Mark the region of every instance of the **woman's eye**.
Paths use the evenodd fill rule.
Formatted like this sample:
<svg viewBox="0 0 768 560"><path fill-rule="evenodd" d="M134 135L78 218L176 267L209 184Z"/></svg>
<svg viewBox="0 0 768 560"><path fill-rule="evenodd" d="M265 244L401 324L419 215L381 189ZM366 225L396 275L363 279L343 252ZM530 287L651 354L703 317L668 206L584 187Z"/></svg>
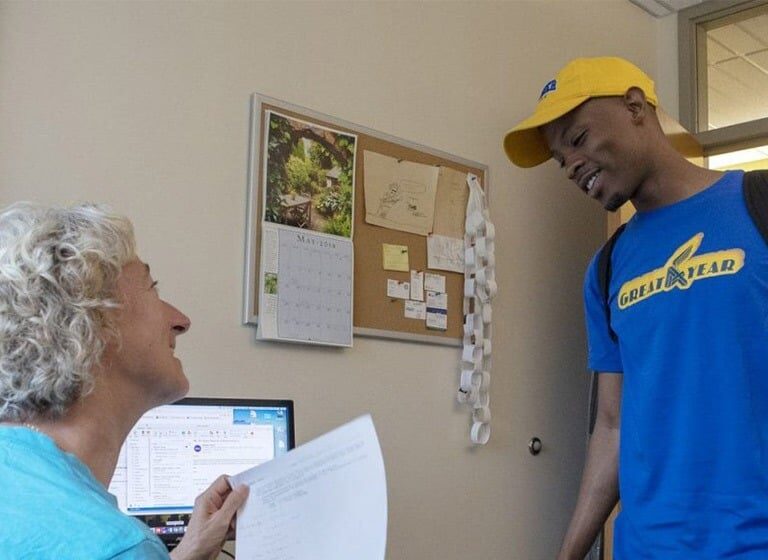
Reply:
<svg viewBox="0 0 768 560"><path fill-rule="evenodd" d="M154 289L154 290L158 291L158 281L153 281L151 285L150 289Z"/></svg>

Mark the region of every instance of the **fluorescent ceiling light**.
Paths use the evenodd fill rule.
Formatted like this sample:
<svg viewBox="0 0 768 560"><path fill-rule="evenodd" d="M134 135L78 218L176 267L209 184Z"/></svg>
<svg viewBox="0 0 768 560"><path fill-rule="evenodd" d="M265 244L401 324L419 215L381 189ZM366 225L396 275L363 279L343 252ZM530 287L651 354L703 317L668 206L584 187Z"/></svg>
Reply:
<svg viewBox="0 0 768 560"><path fill-rule="evenodd" d="M717 155L709 157L709 167L712 169L717 169L736 166L744 164L768 159L768 145L759 147Z"/></svg>

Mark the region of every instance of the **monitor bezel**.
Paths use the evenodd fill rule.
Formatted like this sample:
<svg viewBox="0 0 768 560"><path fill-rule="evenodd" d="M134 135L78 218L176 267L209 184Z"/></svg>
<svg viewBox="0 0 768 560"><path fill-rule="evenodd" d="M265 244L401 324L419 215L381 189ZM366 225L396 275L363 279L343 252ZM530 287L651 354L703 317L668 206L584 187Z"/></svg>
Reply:
<svg viewBox="0 0 768 560"><path fill-rule="evenodd" d="M288 409L288 438L287 451L292 450L295 446L295 434L294 401L290 399L259 399L216 397L186 397L168 404L173 406L177 405L224 406L260 407L269 408L279 408L284 407Z"/></svg>

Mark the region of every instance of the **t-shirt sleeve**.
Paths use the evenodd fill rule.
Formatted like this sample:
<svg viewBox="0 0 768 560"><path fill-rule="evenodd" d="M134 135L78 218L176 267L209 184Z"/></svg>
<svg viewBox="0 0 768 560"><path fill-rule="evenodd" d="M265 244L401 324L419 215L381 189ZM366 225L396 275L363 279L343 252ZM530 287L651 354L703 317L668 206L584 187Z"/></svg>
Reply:
<svg viewBox="0 0 768 560"><path fill-rule="evenodd" d="M112 557L112 560L169 560L170 556L165 546L159 541L155 539L145 539L135 545Z"/></svg>
<svg viewBox="0 0 768 560"><path fill-rule="evenodd" d="M587 270L584 286L584 299L588 346L588 366L592 371L601 372L623 372L623 368L619 344L611 338L605 302L599 286L597 261L599 256L599 251L593 258Z"/></svg>

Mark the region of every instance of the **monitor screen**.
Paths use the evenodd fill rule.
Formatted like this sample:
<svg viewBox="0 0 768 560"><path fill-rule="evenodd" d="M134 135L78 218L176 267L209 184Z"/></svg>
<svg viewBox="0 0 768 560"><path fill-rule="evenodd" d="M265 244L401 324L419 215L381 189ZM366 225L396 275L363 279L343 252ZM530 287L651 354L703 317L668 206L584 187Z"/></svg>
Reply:
<svg viewBox="0 0 768 560"><path fill-rule="evenodd" d="M171 548L180 540L186 530L195 497L206 489L221 474L232 475L265 462L294 448L293 402L289 400L268 400L185 398L175 403L158 407L145 413L132 429L122 447L109 492L116 496L119 508L126 514L137 517L147 524Z"/></svg>

